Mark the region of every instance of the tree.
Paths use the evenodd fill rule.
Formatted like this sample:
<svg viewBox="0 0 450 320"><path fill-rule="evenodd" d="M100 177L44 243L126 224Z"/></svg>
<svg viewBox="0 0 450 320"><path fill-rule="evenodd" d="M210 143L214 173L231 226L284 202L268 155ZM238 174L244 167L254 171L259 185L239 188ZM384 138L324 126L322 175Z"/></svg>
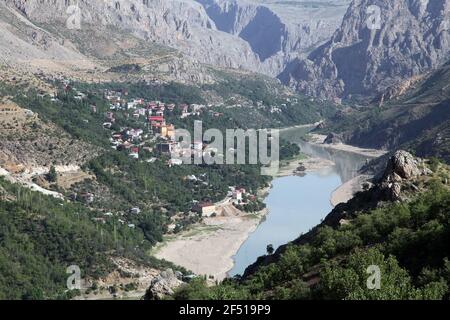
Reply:
<svg viewBox="0 0 450 320"><path fill-rule="evenodd" d="M274 252L274 248L272 244L268 244L270 245L267 245L266 250L268 255L272 255Z"/></svg>
<svg viewBox="0 0 450 320"><path fill-rule="evenodd" d="M359 249L349 256L348 260L343 267L335 262L327 263L325 269L321 274L321 282L320 284L323 298L327 299L368 300L389 300L428 299L442 299L445 293L447 288L445 284L440 282L431 283L423 288L415 288L406 269L400 267L395 257L391 255L386 257L376 248L371 248L366 250ZM380 270L380 287L376 289L369 288L368 283L371 276L368 267L375 266Z"/></svg>
<svg viewBox="0 0 450 320"><path fill-rule="evenodd" d="M52 165L50 168L48 175L47 173L47 178L49 182L56 182L57 180L57 174L55 166Z"/></svg>

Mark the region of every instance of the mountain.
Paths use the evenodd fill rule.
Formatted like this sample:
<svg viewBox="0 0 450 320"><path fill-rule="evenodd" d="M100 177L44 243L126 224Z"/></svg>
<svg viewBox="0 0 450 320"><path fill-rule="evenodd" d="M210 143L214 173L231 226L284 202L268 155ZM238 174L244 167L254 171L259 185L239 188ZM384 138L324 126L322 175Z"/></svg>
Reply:
<svg viewBox="0 0 450 320"><path fill-rule="evenodd" d="M425 1L409 0L395 2L384 0L354 0L347 9L350 0L317 1L233 0L175 0L135 1L129 0L80 2L76 5L70 1L5 0L1 3L0 26L2 30L0 48L3 62L22 68L90 74L86 78L97 78L99 72L116 66L136 63L143 66L139 78L147 80L162 78L184 82L211 82L216 80L209 67L256 72L278 78L284 83L299 91L326 99L376 96L397 85L436 68L449 59L449 33L446 23L450 17L450 0ZM371 31L367 24L376 17L366 10L373 5L380 10L380 26ZM117 74L112 77L122 78Z"/></svg>
<svg viewBox="0 0 450 320"><path fill-rule="evenodd" d="M448 60L450 51L450 37L448 23L450 16L450 1L446 0L425 1L415 0L392 1L386 0L355 0L351 4L343 20L342 24L327 43L313 51L306 59L298 59L288 65L279 77L283 82L303 92L324 98L349 98L361 96L376 96L392 86L416 76L421 75L439 66Z"/></svg>
<svg viewBox="0 0 450 320"><path fill-rule="evenodd" d="M118 1L100 1L78 2L79 15L67 13L70 5L75 3L59 1L9 1L27 17L34 22L42 24L55 24L64 29L69 18L79 19L81 30L88 28L103 29L114 26L121 30L130 30L132 34L148 41L177 48L182 51L187 51L192 57L202 57L202 62L227 67L255 69L257 61L255 56L245 42L224 33L218 32L201 6L194 1L185 0L155 1L141 1L122 0ZM219 50L215 48L226 48L226 50Z"/></svg>
<svg viewBox="0 0 450 320"><path fill-rule="evenodd" d="M258 57L261 64L258 71L274 76L278 75L288 63L297 57L303 56L316 47L328 40L341 21L349 2L348 0L319 1L312 2L303 0L297 1L274 1L269 0L263 1L229 0L196 0L203 5L208 15L214 22L218 30L234 35L246 41L250 46L252 50Z"/></svg>
<svg viewBox="0 0 450 320"><path fill-rule="evenodd" d="M127 75L128 79L171 81L198 83L212 82L213 77L201 63L170 48L146 41L132 34L130 30L122 30L111 25L106 27L84 25L84 29L80 30L68 29L64 19L70 16L64 13L69 5L61 7L54 6L49 2L46 8L44 3L3 1L0 5L0 57L2 66L19 74L22 78L41 73L52 76L74 77L86 81L105 81L119 80L123 78L123 74L107 72L110 68L126 64L139 64L142 68L142 72ZM54 16L59 16L61 20L55 21L39 11L54 12Z"/></svg>
<svg viewBox="0 0 450 320"><path fill-rule="evenodd" d="M347 143L367 148L373 148L389 150L395 150L399 148L407 149L422 157L430 157L435 156L450 164L450 63L447 63L430 74L408 84L407 88L401 87L396 87L377 99L377 102L370 107L348 109L346 113L340 113L328 122L325 132L339 132Z"/></svg>
<svg viewBox="0 0 450 320"><path fill-rule="evenodd" d="M144 56L151 57L171 58L166 69L174 70L184 82L199 74L208 74L199 64L205 64L223 68L239 69L261 73L275 77L295 58L303 55L328 39L339 24L349 0L318 1L313 3L302 1L281 2L271 1L250 2L242 0L170 0L138 1L129 0L76 2L72 1L5 0L1 3L0 26L3 31L0 49L4 54L4 61L10 61L12 56L23 61L30 61L37 65L43 60L45 68L49 63L54 69L63 65L72 65L68 69L92 69L97 66L95 58L111 58L119 54L135 58ZM183 71L189 75L179 75ZM156 68L149 68L153 73Z"/></svg>

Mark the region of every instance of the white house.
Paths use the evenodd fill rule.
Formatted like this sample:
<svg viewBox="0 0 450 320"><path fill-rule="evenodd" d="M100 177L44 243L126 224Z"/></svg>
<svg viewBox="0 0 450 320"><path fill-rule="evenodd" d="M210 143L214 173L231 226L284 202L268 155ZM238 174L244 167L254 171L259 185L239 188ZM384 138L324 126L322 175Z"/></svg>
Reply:
<svg viewBox="0 0 450 320"><path fill-rule="evenodd" d="M130 211L131 214L140 214L141 212L141 210L139 208L135 207L136 208L131 208Z"/></svg>

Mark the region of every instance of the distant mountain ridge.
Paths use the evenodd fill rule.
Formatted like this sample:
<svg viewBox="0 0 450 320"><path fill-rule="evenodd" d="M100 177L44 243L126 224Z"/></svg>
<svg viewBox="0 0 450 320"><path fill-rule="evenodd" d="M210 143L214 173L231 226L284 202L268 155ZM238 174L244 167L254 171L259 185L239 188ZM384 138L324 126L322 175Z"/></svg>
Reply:
<svg viewBox="0 0 450 320"><path fill-rule="evenodd" d="M107 38L110 32L123 33L151 45L170 47L194 62L225 68L240 69L257 72L275 77L284 69L287 63L327 40L340 22L348 0L317 1L322 5L316 8L305 5L303 0L284 3L268 1L220 0L160 0L144 1L130 0L82 1L78 2L71 0L2 0L0 4L20 15L19 19L28 21L41 29L37 34L51 30L52 35L63 40L66 33L77 34L82 38L90 32L104 33ZM80 58L79 46L75 43L75 48L69 48L60 41L56 41L48 48L55 60L67 58L76 60ZM14 51L6 38L0 45L0 51L4 45L6 50ZM80 30L68 29L67 22L79 24ZM298 17L294 19L284 12L292 11L298 13ZM12 31L6 26L0 24L1 30ZM33 39L21 39L33 45ZM26 51L35 51L37 48L29 47ZM35 56L45 56L43 51ZM123 44L123 48L127 48L128 44ZM106 53L109 48L103 48ZM100 48L103 41L98 44Z"/></svg>
<svg viewBox="0 0 450 320"><path fill-rule="evenodd" d="M448 23L450 19L450 0L423 1L415 0L392 1L388 0L354 0L347 11L341 26L334 34L330 41L310 54L306 60L298 59L289 65L279 77L282 82L308 94L325 98L351 98L357 96L374 96L403 81L431 70L446 62L450 56L450 33ZM370 6L376 6L380 12L379 20L380 28L369 29L368 22L378 20L376 9L369 9Z"/></svg>
<svg viewBox="0 0 450 320"><path fill-rule="evenodd" d="M286 2L279 1L245 0L195 0L203 5L208 15L214 22L218 30L235 35L247 42L258 57L261 64L259 71L276 77L289 62L298 57L302 57L314 48L327 41L337 27L339 26L348 4L349 0L318 1L311 3L301 0Z"/></svg>
<svg viewBox="0 0 450 320"><path fill-rule="evenodd" d="M437 157L450 164L450 61L421 80L411 84L407 91L400 96L392 97L387 103L382 101L371 104L370 108L365 107L341 113L328 121L326 132L340 132L346 143L366 148L372 148L390 150L401 148L412 151L419 157Z"/></svg>

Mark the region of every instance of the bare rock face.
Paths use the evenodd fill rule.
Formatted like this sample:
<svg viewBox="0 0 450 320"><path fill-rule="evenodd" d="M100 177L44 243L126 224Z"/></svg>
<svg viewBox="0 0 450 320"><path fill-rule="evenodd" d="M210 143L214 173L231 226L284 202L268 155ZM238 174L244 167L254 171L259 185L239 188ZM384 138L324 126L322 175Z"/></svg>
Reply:
<svg viewBox="0 0 450 320"><path fill-rule="evenodd" d="M429 170L424 167L420 160L416 158L406 151L397 151L389 160L382 179L380 183L380 187L391 200L399 200L401 197L401 190L404 181L411 180L419 176L430 174Z"/></svg>
<svg viewBox="0 0 450 320"><path fill-rule="evenodd" d="M391 158L388 163L385 175L389 175L393 174L397 175L402 179L409 179L417 176L421 174L421 171L418 166L419 164L417 160L409 153L405 151L397 151Z"/></svg>
<svg viewBox="0 0 450 320"><path fill-rule="evenodd" d="M19 10L22 14L33 22L51 25L56 28L66 28L70 21L77 21L71 26L79 24L80 29L72 30L80 33L92 29L113 29L130 32L139 38L177 49L188 56L197 58L200 62L228 68L241 68L253 71L257 71L259 67L258 59L247 42L239 38L218 30L213 21L209 18L201 4L193 0L143 0L139 1L127 0L98 0L88 1L54 0L6 0L7 4Z"/></svg>
<svg viewBox="0 0 450 320"><path fill-rule="evenodd" d="M388 88L405 80L424 73L439 66L450 58L450 0L404 0L400 1L382 0L354 0L347 11L341 26L334 34L330 41L310 54L307 59L299 59L290 64L279 77L285 83L306 93L328 99L359 96L374 96L383 92Z"/></svg>
<svg viewBox="0 0 450 320"><path fill-rule="evenodd" d="M145 295L145 299L150 300L162 300L165 296L173 294L174 292L173 290L182 284L184 282L180 281L172 269L168 269L163 271L157 276L153 279Z"/></svg>
<svg viewBox="0 0 450 320"><path fill-rule="evenodd" d="M285 67L288 63L298 57L304 56L311 50L329 39L341 22L350 0L337 0L317 1L315 7L310 6L302 1L295 1L285 2L274 0L195 0L203 5L208 15L214 22L218 30L237 36L247 42L260 61L259 71L268 75L277 76Z"/></svg>
<svg viewBox="0 0 450 320"><path fill-rule="evenodd" d="M313 7L298 0L288 2L251 0L98 0L86 1L64 0L5 0L1 2L15 9L32 22L40 25L44 28L31 37L33 42L46 46L53 45L45 31L46 25L59 34L68 33L68 27L80 26L71 32L87 33L91 30L111 30L130 33L134 36L149 42L170 47L178 50L184 55L203 63L226 68L245 69L276 77L294 58L304 56L314 48L327 41L339 25L350 0L317 0L318 6Z"/></svg>

